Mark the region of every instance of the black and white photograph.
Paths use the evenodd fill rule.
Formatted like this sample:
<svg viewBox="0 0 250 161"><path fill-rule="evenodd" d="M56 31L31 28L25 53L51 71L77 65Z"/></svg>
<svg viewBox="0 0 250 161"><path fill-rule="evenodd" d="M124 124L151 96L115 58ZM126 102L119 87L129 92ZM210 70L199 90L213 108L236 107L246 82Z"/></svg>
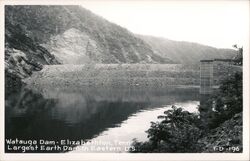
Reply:
<svg viewBox="0 0 250 161"><path fill-rule="evenodd" d="M48 155L52 154L83 155L87 154L95 156L123 154L127 156L152 155L163 154L162 158L150 158L165 160L164 155L171 154L177 157L179 154L210 155L238 155L238 160L249 160L249 1L245 0L233 1L229 0L209 1L173 1L169 0L157 1L101 0L71 2L66 0L30 3L23 1L9 1L1 2L3 23L1 47L3 45L1 70L3 74L3 83L1 111L3 123L2 154L6 155L21 154Z"/></svg>

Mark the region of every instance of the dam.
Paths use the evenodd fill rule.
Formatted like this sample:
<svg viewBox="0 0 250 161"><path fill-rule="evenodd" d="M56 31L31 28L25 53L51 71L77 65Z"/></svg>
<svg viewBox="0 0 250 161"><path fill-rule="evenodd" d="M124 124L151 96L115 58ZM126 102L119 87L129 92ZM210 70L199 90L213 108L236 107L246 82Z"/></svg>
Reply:
<svg viewBox="0 0 250 161"><path fill-rule="evenodd" d="M168 64L95 64L87 65L89 64L81 65L54 65L44 66L43 70L36 72L29 78L25 80L26 83L35 86L47 86L45 87L53 86L71 87L84 86L93 86L97 87L101 86L116 87L126 87L130 86L139 87L150 87L159 88L171 86L194 86L199 89L200 94L210 94L219 87L220 82L227 77L234 74L238 71L242 71L242 67L235 65L231 59L214 59L212 60L201 60L200 64L194 65Z"/></svg>
<svg viewBox="0 0 250 161"><path fill-rule="evenodd" d="M87 64L83 65L51 65L45 66L42 70L38 72L34 72L32 76L24 81L33 86L61 86L63 87L68 86L72 86L72 88L78 86L82 87L83 86L87 87L91 86L96 87L102 86L113 87L147 87L160 88L170 86L196 86L196 88L199 88L199 64L195 65L168 64L167 64Z"/></svg>

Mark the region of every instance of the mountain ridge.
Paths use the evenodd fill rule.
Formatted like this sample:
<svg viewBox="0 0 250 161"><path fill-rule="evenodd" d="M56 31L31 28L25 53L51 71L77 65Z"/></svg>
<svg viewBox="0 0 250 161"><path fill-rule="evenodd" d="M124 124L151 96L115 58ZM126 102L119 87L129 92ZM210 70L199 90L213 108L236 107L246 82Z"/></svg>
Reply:
<svg viewBox="0 0 250 161"><path fill-rule="evenodd" d="M97 47L102 54L97 57L96 62L101 63L169 63L173 61L161 57L157 55L152 51L150 46L140 39L136 37L133 33L100 17L85 9L80 6L10 6L6 6L6 18L11 22L21 24L25 28L27 35L41 44L46 44L50 42L52 37L63 34L65 32L73 28L78 30L84 34L88 35L92 40L96 41ZM60 53L55 52L54 50L49 51L60 57ZM92 53L93 56L97 53Z"/></svg>
<svg viewBox="0 0 250 161"><path fill-rule="evenodd" d="M218 48L194 42L180 41L171 40L166 38L161 37L157 37L149 35L137 35L138 37L142 39L151 46L154 51L154 52L163 57L167 57L177 63L185 64L192 63L196 63L204 59L230 59L234 57L236 54L238 52L232 49L228 49Z"/></svg>
<svg viewBox="0 0 250 161"><path fill-rule="evenodd" d="M157 39L158 45L155 45L143 36L139 36L122 27L111 22L98 15L95 14L81 6L50 6L5 6L6 17L4 18L10 23L20 25L25 35L46 49L62 64L106 63L161 63L183 63L187 60L187 63L198 63L200 59L207 58L211 58L216 55L220 58L227 58L231 56L230 54L211 54L209 52L202 52L202 50L208 50L208 48L203 49L204 46L197 47L188 52L191 56L183 54L187 49L190 50L190 48L185 47L187 43L182 43L171 45L162 43L162 39ZM209 47L209 50L213 49L213 53L225 51L221 50L216 50ZM68 33L71 33L71 36L64 36ZM168 40L171 44L175 41ZM201 51L201 54L196 54ZM231 54L233 52L229 50Z"/></svg>

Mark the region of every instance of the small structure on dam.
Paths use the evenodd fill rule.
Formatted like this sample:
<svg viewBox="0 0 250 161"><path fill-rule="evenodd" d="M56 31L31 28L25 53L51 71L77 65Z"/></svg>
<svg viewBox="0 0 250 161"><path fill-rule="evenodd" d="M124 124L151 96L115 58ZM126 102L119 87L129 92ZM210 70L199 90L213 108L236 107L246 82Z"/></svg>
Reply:
<svg viewBox="0 0 250 161"><path fill-rule="evenodd" d="M201 60L200 69L200 94L208 94L212 93L213 87L213 60Z"/></svg>
<svg viewBox="0 0 250 161"><path fill-rule="evenodd" d="M220 81L229 76L233 74L238 71L242 71L242 67L235 65L234 66L234 61L231 59L216 59L212 60L201 60L200 63L200 94L210 94L214 91L213 90L219 86Z"/></svg>

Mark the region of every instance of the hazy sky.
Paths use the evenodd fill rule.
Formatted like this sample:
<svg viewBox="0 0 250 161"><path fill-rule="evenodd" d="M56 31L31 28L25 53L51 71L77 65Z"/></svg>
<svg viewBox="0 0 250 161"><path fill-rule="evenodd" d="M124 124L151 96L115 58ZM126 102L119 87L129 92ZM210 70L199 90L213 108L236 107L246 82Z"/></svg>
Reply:
<svg viewBox="0 0 250 161"><path fill-rule="evenodd" d="M121 1L93 1L83 2L82 6L103 17L108 20L128 29L133 32L139 34L158 36L174 40L196 42L220 48L231 48L233 44L248 45L247 40L249 36L248 29L249 31L249 3L247 0L243 1L232 0L222 1L217 1L213 0L207 1L171 1L167 0L163 1Z"/></svg>

